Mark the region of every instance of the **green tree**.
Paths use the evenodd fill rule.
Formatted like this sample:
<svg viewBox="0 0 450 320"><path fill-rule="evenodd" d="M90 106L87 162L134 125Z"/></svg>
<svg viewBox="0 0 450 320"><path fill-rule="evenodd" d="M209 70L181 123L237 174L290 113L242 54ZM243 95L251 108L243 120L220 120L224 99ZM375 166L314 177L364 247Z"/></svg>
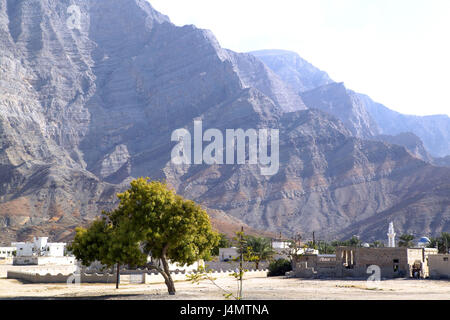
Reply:
<svg viewBox="0 0 450 320"><path fill-rule="evenodd" d="M449 252L450 246L450 233L442 232L441 236L435 238L431 238L430 240L430 244L427 246L430 248L437 248L439 251L439 253L445 254Z"/></svg>
<svg viewBox="0 0 450 320"><path fill-rule="evenodd" d="M400 236L399 241L399 246L402 247L411 247L414 245L413 242L414 238L415 240L415 236L410 234L404 234Z"/></svg>
<svg viewBox="0 0 450 320"><path fill-rule="evenodd" d="M245 252L246 260L250 261L255 263L255 268L259 270L259 262L264 261L270 260L274 256L275 252L272 248L271 240L263 237L247 236L246 243Z"/></svg>
<svg viewBox="0 0 450 320"><path fill-rule="evenodd" d="M149 182L148 179L140 178L131 182L131 188L118 196L120 201L119 206L111 215L111 220L121 226L121 234L125 235L133 245L140 245L146 255L150 253L153 261L159 261L160 265L153 262L147 266L157 270L163 276L170 295L175 295L176 291L174 283L169 271L169 261L183 265L189 265L201 259L209 259L212 248L218 244L219 236L212 229L209 217L206 211L192 201L186 200L169 189L166 184L159 182Z"/></svg>
<svg viewBox="0 0 450 320"><path fill-rule="evenodd" d="M349 241L349 245L352 246L359 247L361 246L361 242L359 238L357 236L353 236Z"/></svg>
<svg viewBox="0 0 450 320"><path fill-rule="evenodd" d="M353 236L350 240L340 241L341 240L336 240L331 242L331 246L335 247L346 246L360 247L362 242L361 242L357 236Z"/></svg>
<svg viewBox="0 0 450 320"><path fill-rule="evenodd" d="M384 247L384 243L380 241L374 241L371 245L371 247L376 248L380 248Z"/></svg>
<svg viewBox="0 0 450 320"><path fill-rule="evenodd" d="M118 226L113 224L108 218L109 214L104 212L102 218L94 221L88 229L80 228L76 228L76 235L74 240L68 248L74 255L79 260L85 265L88 266L97 261L109 267L113 267L115 265L117 269L116 288L119 288L119 273L121 265L131 265L133 266L145 264L145 259L139 247L136 243L131 243L121 231Z"/></svg>
<svg viewBox="0 0 450 320"><path fill-rule="evenodd" d="M318 249L320 254L332 254L336 253L336 247L332 246L332 245L325 241L319 241L318 245Z"/></svg>
<svg viewBox="0 0 450 320"><path fill-rule="evenodd" d="M219 234L219 239L218 243L211 251L211 255L214 256L218 256L219 254L220 248L228 248L232 246L231 242L225 234Z"/></svg>
<svg viewBox="0 0 450 320"><path fill-rule="evenodd" d="M287 272L292 271L292 262L286 259L278 259L278 260L271 262L269 266L269 271L268 276L271 277L280 276L284 276Z"/></svg>

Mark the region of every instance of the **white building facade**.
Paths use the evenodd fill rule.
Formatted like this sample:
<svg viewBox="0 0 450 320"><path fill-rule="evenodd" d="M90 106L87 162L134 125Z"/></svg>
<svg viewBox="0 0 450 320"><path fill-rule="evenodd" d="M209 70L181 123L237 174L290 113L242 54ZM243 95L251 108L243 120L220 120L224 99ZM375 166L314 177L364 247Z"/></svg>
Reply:
<svg viewBox="0 0 450 320"><path fill-rule="evenodd" d="M0 260L4 260L13 258L13 255L14 257L16 251L16 247L0 247Z"/></svg>
<svg viewBox="0 0 450 320"><path fill-rule="evenodd" d="M38 238L34 238L33 242L22 242L12 243L16 250L16 255L13 261L13 265L70 265L75 263L75 258L70 256L66 256L65 249L66 243L48 243L48 237L40 237Z"/></svg>

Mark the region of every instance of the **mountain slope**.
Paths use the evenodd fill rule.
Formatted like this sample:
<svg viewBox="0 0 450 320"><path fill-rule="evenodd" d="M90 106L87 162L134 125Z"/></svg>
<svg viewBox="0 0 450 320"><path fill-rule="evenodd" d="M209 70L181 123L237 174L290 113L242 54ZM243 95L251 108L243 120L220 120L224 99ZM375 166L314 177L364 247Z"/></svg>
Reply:
<svg viewBox="0 0 450 320"><path fill-rule="evenodd" d="M435 204L423 208L434 233L446 228L449 214L448 207L442 206L448 197L449 169L432 167L414 157L403 147L355 138L364 134L352 133L339 119L318 110L307 110L296 88L285 83L280 76L252 55L240 54L221 48L211 32L191 26L177 27L165 16L157 12L144 0L99 1L95 0L0 0L0 238L7 240L28 238L35 233L48 233L56 240L69 238L74 227L86 224L103 210L114 208L116 201L115 193L124 189L132 178L143 176L166 181L181 194L200 203L210 211L215 225L227 232L240 224L274 233L322 231L330 236L389 209L398 221L423 201ZM176 166L171 162L172 132L181 127L193 132L194 119L202 119L204 129L250 129L273 128L280 130L280 170L275 176L262 176L258 165L225 165L221 166L191 165ZM68 8L76 4L80 11L80 28L71 28L72 13ZM315 71L302 80L305 87L329 81L325 75L318 80L310 78ZM348 91L343 90L343 105L353 107L347 100ZM421 229L424 223L408 221L414 228ZM421 190L428 190L421 198L410 198L411 193L420 195Z"/></svg>
<svg viewBox="0 0 450 320"><path fill-rule="evenodd" d="M250 52L250 53L262 61L277 74L279 75L281 79L291 86L297 94L314 89L321 86L333 83L328 74L320 70L302 58L297 54L293 52L282 50L261 50Z"/></svg>
<svg viewBox="0 0 450 320"><path fill-rule="evenodd" d="M362 94L358 95L365 105L366 109L379 126L381 134L396 135L405 132L411 132L418 136L423 142L428 151L432 156L439 157L444 157L450 154L450 118L446 115L421 116L405 115L391 110L381 104L375 102L367 96Z"/></svg>
<svg viewBox="0 0 450 320"><path fill-rule="evenodd" d="M302 93L302 98L308 108L316 108L333 115L342 121L355 137L364 138L369 138L379 134L379 130L378 126L366 110L359 98L354 92L346 89L343 83L333 83L328 85L322 86L313 90Z"/></svg>
<svg viewBox="0 0 450 320"><path fill-rule="evenodd" d="M260 59L303 97L309 97L306 103L309 107L321 109L334 115L344 122L351 131L358 137L368 137L379 134L395 136L399 134L410 132L419 137L430 154L435 157L444 157L450 154L450 119L447 115L420 116L404 115L389 109L383 105L375 102L366 95L347 90L347 94L344 93L344 89L333 83L327 74L308 63L293 52L278 50L264 50L251 53Z"/></svg>
<svg viewBox="0 0 450 320"><path fill-rule="evenodd" d="M40 225L44 226L54 220L73 225L85 219L91 219L103 209L114 208L116 194L132 177L147 176L157 179L165 179L164 167L170 160L170 135L173 130L188 125L194 118L224 109L222 121L232 123L243 122L257 110L268 119L278 116L287 110L300 110L305 108L300 98L272 72L251 56L232 53L220 48L212 33L191 26L175 27L167 17L157 12L145 1L120 0L113 3L102 1L20 1L0 0L0 43L1 57L0 126L1 140L0 159L1 195L0 220L4 227L17 229ZM71 17L69 6L76 4L81 12L79 28L70 28L68 21ZM258 79L252 78L251 73L259 75ZM244 65L245 69L240 70L238 64Z"/></svg>

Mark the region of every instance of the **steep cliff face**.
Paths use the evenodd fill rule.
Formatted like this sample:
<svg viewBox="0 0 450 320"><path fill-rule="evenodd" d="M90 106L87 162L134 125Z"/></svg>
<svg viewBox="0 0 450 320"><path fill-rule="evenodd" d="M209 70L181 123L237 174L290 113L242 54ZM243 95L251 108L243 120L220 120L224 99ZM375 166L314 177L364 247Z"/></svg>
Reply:
<svg viewBox="0 0 450 320"><path fill-rule="evenodd" d="M429 163L434 163L435 161L431 155L427 151L421 139L414 134L410 132L405 132L394 136L388 135L380 135L373 137L374 140L383 141L392 144L403 146L414 156Z"/></svg>
<svg viewBox="0 0 450 320"><path fill-rule="evenodd" d="M379 134L379 130L378 126L369 114L356 93L346 89L343 83L333 83L328 85L322 86L313 90L302 93L302 97L308 108L316 108L333 115L342 121L355 137L364 138L369 138Z"/></svg>
<svg viewBox="0 0 450 320"><path fill-rule="evenodd" d="M0 7L0 135L0 194L2 223L5 227L18 229L48 224L55 221L74 224L84 219L90 219L104 209L112 208L115 204L115 192L124 188L124 183L133 177L148 176L157 179L165 179L164 167L170 162L171 134L173 130L190 125L195 117L216 118L216 112L221 114L220 122L232 128L257 113L267 120L280 116L283 112L305 109L301 99L270 70L251 56L238 54L222 49L210 32L190 26L180 28L173 25L167 17L157 12L145 1L50 1L42 0L22 1L0 0Z"/></svg>
<svg viewBox="0 0 450 320"><path fill-rule="evenodd" d="M450 118L446 115L421 116L405 115L391 110L379 103L375 102L367 96L359 94L359 97L364 104L367 110L378 125L382 134L391 135L397 135L404 132L411 132L418 136L423 142L428 152L435 157L444 157L450 154Z"/></svg>
<svg viewBox="0 0 450 320"><path fill-rule="evenodd" d="M334 115L345 123L352 133L360 137L369 137L380 134L394 136L409 132L414 134L422 140L427 151L434 157L444 157L450 154L450 119L447 115L421 116L414 116L401 114L390 109L379 103L375 102L368 96L348 90L344 91L343 85L334 84L327 74L307 62L295 53L281 50L264 50L251 53L260 59L303 97L308 107L321 109Z"/></svg>
<svg viewBox="0 0 450 320"><path fill-rule="evenodd" d="M272 177L261 177L258 166L246 166L232 167L228 166L194 167L184 173L184 180L179 187L180 192L210 207L224 211L257 228L275 232L280 230L289 235L299 232L309 233L315 230L318 237L330 239L343 236L341 230L353 227L361 221L368 221L364 228L355 233L364 238L375 236L384 238L385 229L391 220L396 222L400 230L424 230L431 233L447 230L450 217L448 197L450 170L435 168L414 157L403 147L385 143L354 138L348 129L333 117L315 110L286 113L276 124L281 130L280 154L281 164L279 173ZM370 233L372 220L376 218L381 227ZM430 211L422 204L427 202L434 204ZM406 220L406 216L417 217L417 222Z"/></svg>
<svg viewBox="0 0 450 320"><path fill-rule="evenodd" d="M250 53L262 61L271 69L282 78L281 79L289 85L299 94L334 82L328 75L326 72L320 70L302 58L296 53L283 50L261 50L250 52Z"/></svg>
<svg viewBox="0 0 450 320"><path fill-rule="evenodd" d="M22 239L41 233L49 233L54 239L67 239L75 226L87 223L104 209L112 209L116 204L115 193L124 189L131 178L143 176L165 180L181 194L195 200L210 209L215 225L227 231L241 224L271 232L324 231L330 235L387 210L402 217L416 206L406 190L418 190L432 184L440 189L430 189L421 199L437 204L444 203L449 171L445 168L433 169L407 152L405 148L378 142L368 142L355 137L366 137L362 132L373 125L350 117L350 124L317 110L308 110L296 89L252 55L235 53L221 48L211 32L190 26L177 27L165 16L157 12L144 0L99 1L95 0L0 0L0 240ZM280 170L275 176L263 176L257 165L226 165L220 166L192 165L176 166L171 161L171 134L175 129L185 128L193 132L193 119L202 119L204 128L231 129L275 128L280 130ZM449 216L448 209L436 205L425 209L436 232L445 227ZM298 70L304 89L329 82L325 75L314 80L312 66L305 65ZM338 88L335 100L329 104L353 110L357 104L349 98L350 92ZM362 118L367 116L359 109Z"/></svg>

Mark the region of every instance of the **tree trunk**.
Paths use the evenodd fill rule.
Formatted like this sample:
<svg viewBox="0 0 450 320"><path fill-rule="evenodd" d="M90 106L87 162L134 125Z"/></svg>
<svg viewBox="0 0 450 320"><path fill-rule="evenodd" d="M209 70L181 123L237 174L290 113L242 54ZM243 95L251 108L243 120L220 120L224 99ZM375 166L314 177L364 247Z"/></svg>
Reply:
<svg viewBox="0 0 450 320"><path fill-rule="evenodd" d="M117 263L117 267L116 280L116 289L119 289L120 277L120 265L121 264Z"/></svg>
<svg viewBox="0 0 450 320"><path fill-rule="evenodd" d="M165 280L166 285L168 289L169 295L175 295L176 293L175 285L171 276L166 254L167 254L168 246L167 244L163 249L162 256L161 260L163 265L163 271L165 272L161 272L161 273Z"/></svg>

